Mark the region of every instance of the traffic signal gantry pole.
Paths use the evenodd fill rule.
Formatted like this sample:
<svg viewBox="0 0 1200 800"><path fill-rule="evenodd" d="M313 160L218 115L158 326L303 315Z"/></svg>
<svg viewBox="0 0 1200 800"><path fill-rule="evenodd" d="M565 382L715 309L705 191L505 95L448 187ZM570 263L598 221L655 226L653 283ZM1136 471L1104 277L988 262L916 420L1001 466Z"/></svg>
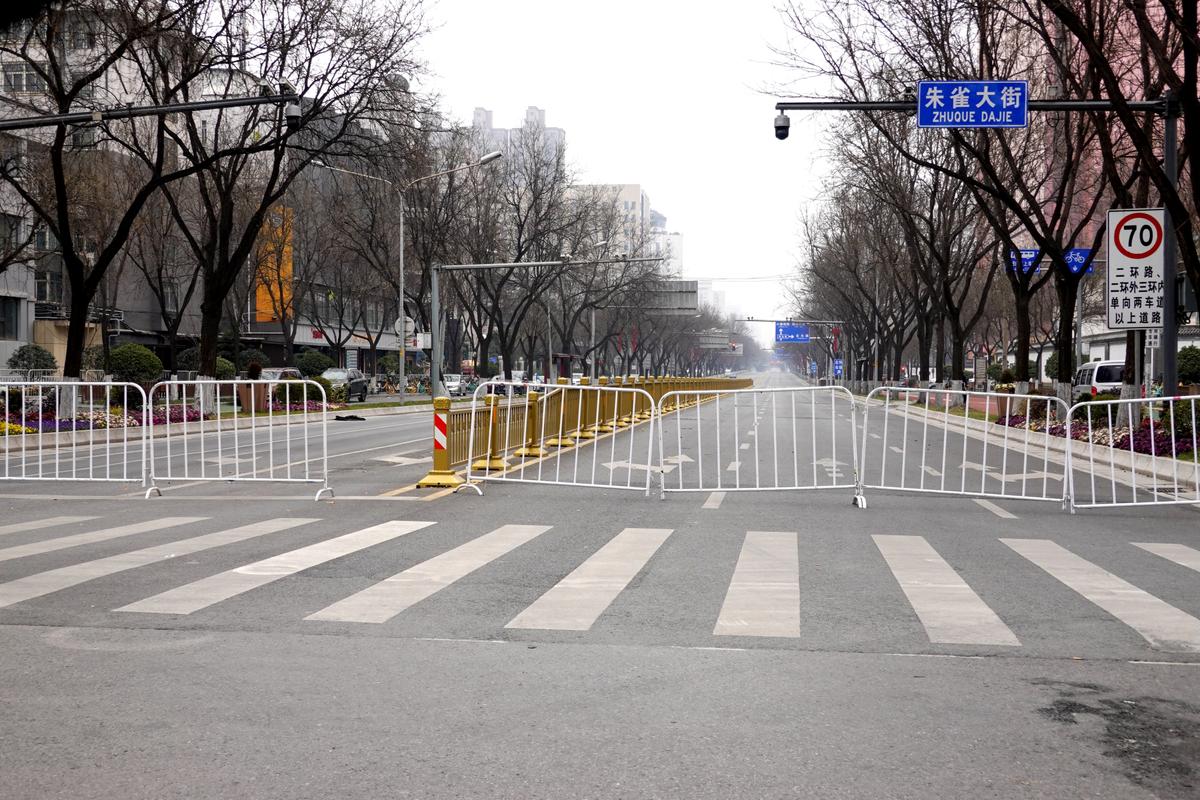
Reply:
<svg viewBox="0 0 1200 800"><path fill-rule="evenodd" d="M1178 296L1176 284L1177 241L1171 211L1163 203L1167 223L1163 238L1164 257L1163 274L1164 321L1161 333L1161 355L1163 371L1163 395L1172 396L1178 392L1177 360L1177 312ZM776 138L786 138L789 123L785 111L886 111L914 114L919 113L919 99L914 96L900 101L875 101L801 100L776 102L775 108L781 114L776 119ZM1182 112L1180 100L1168 91L1163 98L1125 101L1122 105L1131 111L1155 114L1163 118L1163 170L1171 188L1177 186L1177 124ZM1110 100L1030 99L1026 105L1030 111L1053 112L1102 112L1115 110L1119 105Z"/></svg>

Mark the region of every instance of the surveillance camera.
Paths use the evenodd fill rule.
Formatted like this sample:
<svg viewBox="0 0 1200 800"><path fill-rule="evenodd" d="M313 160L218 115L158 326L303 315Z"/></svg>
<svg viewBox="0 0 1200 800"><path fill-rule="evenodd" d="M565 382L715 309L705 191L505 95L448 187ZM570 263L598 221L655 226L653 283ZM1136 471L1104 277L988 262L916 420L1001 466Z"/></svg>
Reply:
<svg viewBox="0 0 1200 800"><path fill-rule="evenodd" d="M300 127L301 111L299 104L294 102L289 102L285 107L284 114L287 130L291 132L297 131Z"/></svg>
<svg viewBox="0 0 1200 800"><path fill-rule="evenodd" d="M279 93L282 95L295 95L296 91L292 84L285 80L281 80L278 84Z"/></svg>
<svg viewBox="0 0 1200 800"><path fill-rule="evenodd" d="M785 113L781 113L776 116L774 124L776 138L780 140L786 139L789 135L790 119Z"/></svg>
<svg viewBox="0 0 1200 800"><path fill-rule="evenodd" d="M270 83L263 79L259 79L258 83L259 93L260 96L267 97L272 95L273 91Z"/></svg>

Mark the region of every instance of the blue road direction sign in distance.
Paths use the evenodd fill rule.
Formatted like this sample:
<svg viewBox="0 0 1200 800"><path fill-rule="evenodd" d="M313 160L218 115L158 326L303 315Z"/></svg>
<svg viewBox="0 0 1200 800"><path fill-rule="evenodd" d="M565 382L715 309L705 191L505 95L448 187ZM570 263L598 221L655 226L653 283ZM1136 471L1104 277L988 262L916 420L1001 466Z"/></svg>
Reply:
<svg viewBox="0 0 1200 800"><path fill-rule="evenodd" d="M843 376L843 359L833 359L833 371L834 377L839 378Z"/></svg>
<svg viewBox="0 0 1200 800"><path fill-rule="evenodd" d="M1091 248L1073 248L1066 251L1064 257L1071 271L1077 274L1082 270L1084 263L1088 264L1087 273L1094 273L1094 263L1089 263ZM1022 272L1039 272L1041 268L1040 260L1040 249L1021 249L1019 253ZM1015 268L1018 260L1017 253L1010 250L1010 264Z"/></svg>
<svg viewBox="0 0 1200 800"><path fill-rule="evenodd" d="M810 361L809 365L809 369L810 375L815 376L818 374L818 364L814 361Z"/></svg>
<svg viewBox="0 0 1200 800"><path fill-rule="evenodd" d="M1025 128L1028 123L1028 81L923 81L918 83L918 126L932 128Z"/></svg>
<svg viewBox="0 0 1200 800"><path fill-rule="evenodd" d="M809 342L809 326L802 324L783 321L777 321L775 324L775 343L805 343Z"/></svg>

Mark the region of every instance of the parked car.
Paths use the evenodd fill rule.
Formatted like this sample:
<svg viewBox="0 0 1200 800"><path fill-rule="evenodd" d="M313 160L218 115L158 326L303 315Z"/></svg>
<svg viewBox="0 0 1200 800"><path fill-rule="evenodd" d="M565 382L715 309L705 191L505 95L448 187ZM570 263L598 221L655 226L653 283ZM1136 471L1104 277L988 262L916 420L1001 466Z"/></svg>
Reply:
<svg viewBox="0 0 1200 800"><path fill-rule="evenodd" d="M366 402L368 390L368 380L362 372L354 368L331 368L325 370L322 375L335 389L341 386L347 387L346 396L348 402L356 396L360 402Z"/></svg>
<svg viewBox="0 0 1200 800"><path fill-rule="evenodd" d="M447 374L442 377L442 383L447 393L451 396L461 396L467 394L467 383L462 374Z"/></svg>
<svg viewBox="0 0 1200 800"><path fill-rule="evenodd" d="M1123 380L1124 361L1105 360L1098 360L1086 364L1080 367L1075 376L1072 388L1072 397L1075 402L1088 399L1100 393L1120 393Z"/></svg>

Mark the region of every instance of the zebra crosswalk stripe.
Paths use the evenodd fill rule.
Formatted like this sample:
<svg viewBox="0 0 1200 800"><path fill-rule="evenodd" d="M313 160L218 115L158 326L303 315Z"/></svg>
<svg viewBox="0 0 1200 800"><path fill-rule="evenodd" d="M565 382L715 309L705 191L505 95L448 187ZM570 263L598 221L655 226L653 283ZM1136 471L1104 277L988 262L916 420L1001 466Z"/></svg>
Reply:
<svg viewBox="0 0 1200 800"><path fill-rule="evenodd" d="M374 623L383 623L412 606L550 529L551 526L509 524L399 573L308 616L308 620Z"/></svg>
<svg viewBox="0 0 1200 800"><path fill-rule="evenodd" d="M1015 635L923 537L903 535L873 535L872 538L919 619L931 643L1020 646L1020 642Z"/></svg>
<svg viewBox="0 0 1200 800"><path fill-rule="evenodd" d="M178 526L206 521L207 517L164 517L158 519L90 532L71 535L0 549L0 562L23 557L48 553L81 545L100 542L131 535L156 531Z"/></svg>
<svg viewBox="0 0 1200 800"><path fill-rule="evenodd" d="M119 572L189 554L318 521L310 518L278 518L124 553L38 573L0 584L0 607L5 607Z"/></svg>
<svg viewBox="0 0 1200 800"><path fill-rule="evenodd" d="M97 518L93 516L61 516L17 523L0 526L0 535L30 531L88 521Z"/></svg>
<svg viewBox="0 0 1200 800"><path fill-rule="evenodd" d="M1051 541L1034 539L1002 539L1003 543L1094 604L1135 630L1153 646L1166 651L1200 652L1200 620L1112 574Z"/></svg>
<svg viewBox="0 0 1200 800"><path fill-rule="evenodd" d="M116 609L116 611L169 614L189 614L279 579L435 524L434 522L397 520L383 523L217 574Z"/></svg>
<svg viewBox="0 0 1200 800"><path fill-rule="evenodd" d="M647 563L671 534L672 529L626 528L515 618L507 624L506 628L561 630L588 630Z"/></svg>
<svg viewBox="0 0 1200 800"><path fill-rule="evenodd" d="M1166 543L1134 543L1135 546L1181 565L1200 572L1200 551L1182 544Z"/></svg>
<svg viewBox="0 0 1200 800"><path fill-rule="evenodd" d="M793 532L747 531L738 561L714 630L714 635L796 637L800 636L798 536Z"/></svg>

